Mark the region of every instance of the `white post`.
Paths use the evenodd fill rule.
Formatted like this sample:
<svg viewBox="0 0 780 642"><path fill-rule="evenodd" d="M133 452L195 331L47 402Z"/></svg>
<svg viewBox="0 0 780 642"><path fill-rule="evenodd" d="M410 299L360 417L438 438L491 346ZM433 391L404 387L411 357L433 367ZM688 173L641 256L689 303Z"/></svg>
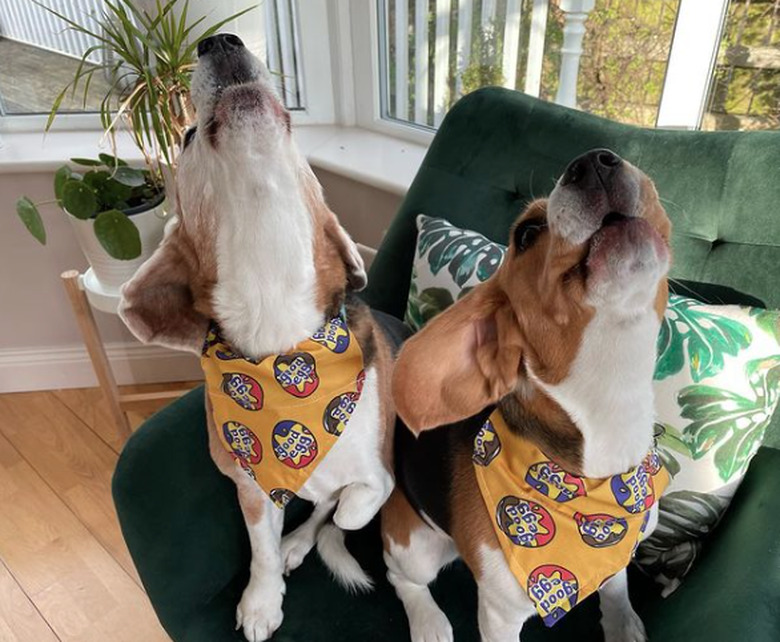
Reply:
<svg viewBox="0 0 780 642"><path fill-rule="evenodd" d="M396 71L395 86L395 117L401 120L408 120L408 80L409 41L408 4L407 0L395 0L395 67Z"/></svg>
<svg viewBox="0 0 780 642"><path fill-rule="evenodd" d="M436 0L435 45L434 86L434 127L439 126L447 110L447 81L449 74L449 54L450 32L451 0Z"/></svg>
<svg viewBox="0 0 780 642"><path fill-rule="evenodd" d="M457 50L458 59L457 64L458 71L457 75L456 92L459 97L462 93L462 73L468 66L470 62L472 41L472 17L473 5L472 0L459 0L458 19Z"/></svg>
<svg viewBox="0 0 780 642"><path fill-rule="evenodd" d="M695 129L699 126L707 101L712 73L717 58L723 26L728 6L728 0L681 0L657 119L656 126L666 128Z"/></svg>
<svg viewBox="0 0 780 642"><path fill-rule="evenodd" d="M504 86L509 88L514 89L516 85L517 67L518 60L521 14L521 0L507 0L505 28L504 29L503 54L503 68Z"/></svg>
<svg viewBox="0 0 780 642"><path fill-rule="evenodd" d="M538 97L540 93L546 35L546 29L549 7L549 0L533 0L533 4L529 37L524 92L532 96Z"/></svg>
<svg viewBox="0 0 780 642"><path fill-rule="evenodd" d="M561 51L561 68L558 89L555 102L568 107L577 108L577 87L580 59L583 52L582 44L586 29L584 24L590 11L595 7L595 0L560 0L560 7L564 14L563 43Z"/></svg>
<svg viewBox="0 0 780 642"><path fill-rule="evenodd" d="M415 122L424 125L428 125L428 101L429 67L428 57L429 53L428 38L428 0L417 0L415 8Z"/></svg>

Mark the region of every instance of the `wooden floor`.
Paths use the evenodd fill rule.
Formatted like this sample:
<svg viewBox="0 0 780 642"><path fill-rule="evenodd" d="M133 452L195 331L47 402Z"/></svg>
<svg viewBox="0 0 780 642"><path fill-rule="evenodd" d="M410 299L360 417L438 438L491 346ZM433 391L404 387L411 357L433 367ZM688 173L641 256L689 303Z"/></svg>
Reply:
<svg viewBox="0 0 780 642"><path fill-rule="evenodd" d="M30 45L0 37L0 99L6 112L11 114L30 113L49 113L55 98L74 76L79 65L79 60ZM97 72L90 83L87 98L87 111L98 111L101 100L109 88L109 84L101 72ZM83 111L83 91L78 91L74 97L67 96L61 106L61 111Z"/></svg>
<svg viewBox="0 0 780 642"><path fill-rule="evenodd" d="M121 535L110 494L110 480L121 446L97 388L0 395L0 641L43 642L55 641L148 642L168 640L151 609ZM134 428L162 404L141 405L130 417ZM160 386L124 387L127 392L152 392Z"/></svg>

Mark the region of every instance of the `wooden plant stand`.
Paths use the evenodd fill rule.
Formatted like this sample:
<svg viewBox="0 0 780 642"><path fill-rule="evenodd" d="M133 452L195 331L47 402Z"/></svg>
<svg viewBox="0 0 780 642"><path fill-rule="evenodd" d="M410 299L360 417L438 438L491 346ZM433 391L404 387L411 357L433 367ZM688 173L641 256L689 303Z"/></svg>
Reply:
<svg viewBox="0 0 780 642"><path fill-rule="evenodd" d="M126 440L132 432L126 409L135 404L144 402L176 399L187 391L180 388L147 393L122 394L119 390L94 318L92 307L84 289L83 276L77 270L70 270L61 274L62 279L102 392L108 406L110 415L120 436Z"/></svg>

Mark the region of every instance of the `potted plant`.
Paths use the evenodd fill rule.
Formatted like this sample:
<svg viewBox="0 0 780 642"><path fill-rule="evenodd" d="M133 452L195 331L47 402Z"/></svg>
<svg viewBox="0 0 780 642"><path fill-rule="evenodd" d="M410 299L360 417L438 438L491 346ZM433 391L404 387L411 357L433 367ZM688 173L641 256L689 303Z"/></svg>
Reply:
<svg viewBox="0 0 780 642"><path fill-rule="evenodd" d="M226 23L253 9L248 8L216 23L195 37L194 30L202 28L205 16L189 23L189 0L157 0L152 13L139 8L134 0L118 0L101 3L99 12L86 15L81 24L34 0L37 4L67 24L69 29L86 35L97 43L85 51L74 76L55 99L46 126L49 130L66 95L83 89L85 108L90 83L95 73L106 74L111 81L100 106L101 124L114 150L114 155L101 154L98 160L71 159L74 164L91 168L82 175L65 165L55 174L55 201L69 214L80 243L100 283L107 289L115 289L129 278L161 241L165 222L164 175L174 172L186 130L195 119L190 99L190 77L196 62L197 39L214 34ZM17 200L17 213L31 234L44 245L47 240L38 207L27 196ZM116 134L126 128L145 159L145 169L137 169L116 158ZM96 52L100 54L101 64L90 63L89 58Z"/></svg>
<svg viewBox="0 0 780 642"><path fill-rule="evenodd" d="M71 163L84 168L81 172L73 171L70 165L64 165L55 174L53 187L56 200L45 203L57 203L68 216L80 246L88 260L97 279L106 290L117 290L151 254L162 238L162 225L165 219L164 204L164 191L161 185L153 180L150 170L132 168L125 161L108 154L101 154L98 159L72 158ZM34 237L45 245L46 232L38 211L38 205L25 196L17 201L17 212Z"/></svg>

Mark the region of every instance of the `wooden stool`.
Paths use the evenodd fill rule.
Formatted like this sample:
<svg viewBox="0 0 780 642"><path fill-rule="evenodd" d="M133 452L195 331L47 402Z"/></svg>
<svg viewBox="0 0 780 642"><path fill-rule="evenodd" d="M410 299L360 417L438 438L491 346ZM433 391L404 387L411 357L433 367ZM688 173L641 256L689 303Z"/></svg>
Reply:
<svg viewBox="0 0 780 642"><path fill-rule="evenodd" d="M120 393L93 315L92 306L85 290L84 280L86 276L73 269L62 273L61 277L73 309L86 347L101 389L109 408L110 414L120 435L126 440L132 432L125 409L133 404L152 401L174 399L182 395L187 390L177 389L166 390L150 393L124 394ZM115 314L120 297L116 296L113 310L111 304L99 306L101 310ZM102 295L105 299L110 297Z"/></svg>

